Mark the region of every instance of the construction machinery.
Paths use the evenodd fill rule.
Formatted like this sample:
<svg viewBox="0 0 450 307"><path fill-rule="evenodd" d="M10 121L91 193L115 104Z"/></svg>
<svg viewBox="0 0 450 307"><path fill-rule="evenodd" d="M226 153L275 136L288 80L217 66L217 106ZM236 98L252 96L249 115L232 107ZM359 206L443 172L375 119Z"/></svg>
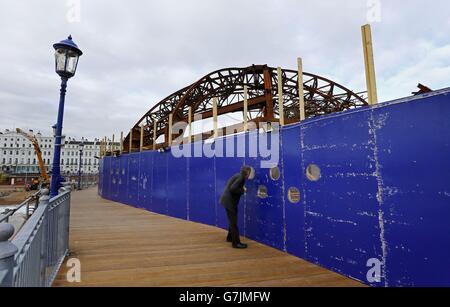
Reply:
<svg viewBox="0 0 450 307"><path fill-rule="evenodd" d="M45 167L45 166L44 162L42 158L42 154L37 138L33 135L25 132L19 128L18 129L17 127L16 132L20 134L29 140L32 144L33 145L39 166L40 172L41 175L39 179L33 179L32 183L31 185L26 187L27 189L32 190L37 190L39 187L48 186L50 181L50 178Z"/></svg>

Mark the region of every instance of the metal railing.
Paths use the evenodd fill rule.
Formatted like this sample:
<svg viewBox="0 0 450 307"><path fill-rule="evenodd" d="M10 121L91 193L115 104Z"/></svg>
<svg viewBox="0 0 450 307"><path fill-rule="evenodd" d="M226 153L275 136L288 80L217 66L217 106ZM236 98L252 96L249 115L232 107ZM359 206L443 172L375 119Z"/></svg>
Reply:
<svg viewBox="0 0 450 307"><path fill-rule="evenodd" d="M86 189L98 185L99 175L88 175L86 174L81 176L81 189ZM72 188L72 190L78 190L79 188L79 179L78 175L67 175L65 178L67 182L71 184Z"/></svg>
<svg viewBox="0 0 450 307"><path fill-rule="evenodd" d="M24 207L26 207L26 219L28 219L37 208L39 204L40 191L38 191L30 196L15 208L13 209L7 209L0 213L0 223L4 222L8 223L10 218L20 210ZM30 205L34 202L34 206Z"/></svg>
<svg viewBox="0 0 450 307"><path fill-rule="evenodd" d="M14 228L11 224L5 223L0 223L0 286L7 287L47 287L51 286L68 252L70 209L71 191L66 186L57 197L50 199L48 195L48 190L42 190L39 205L34 213L23 226L13 239L8 241L14 233Z"/></svg>

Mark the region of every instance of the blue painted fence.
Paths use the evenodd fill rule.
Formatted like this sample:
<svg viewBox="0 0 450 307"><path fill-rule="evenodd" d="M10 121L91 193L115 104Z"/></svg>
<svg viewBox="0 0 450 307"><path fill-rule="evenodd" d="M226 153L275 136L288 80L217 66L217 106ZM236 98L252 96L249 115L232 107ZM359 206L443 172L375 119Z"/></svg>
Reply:
<svg viewBox="0 0 450 307"><path fill-rule="evenodd" d="M249 238L289 253L344 275L374 286L450 286L450 88L432 93L314 119L295 125L284 127L279 135L280 147L280 179L274 181L269 175L269 169L260 168L260 159L250 158L248 152L235 158L176 158L170 153L146 152L116 157L106 157L101 160L99 193L104 198L166 215L227 229L226 215L218 201L228 179L246 163L255 169L255 178L247 183L248 193L241 201L239 215L241 233ZM381 266L381 282L368 282L369 259L376 259ZM316 164L321 172L320 180L312 181L306 177L307 167ZM248 143L256 136L254 132L230 137L236 142ZM287 196L291 187L300 190L300 203L292 203ZM256 195L260 185L267 187L268 197L263 200ZM237 153L239 149L227 148Z"/></svg>

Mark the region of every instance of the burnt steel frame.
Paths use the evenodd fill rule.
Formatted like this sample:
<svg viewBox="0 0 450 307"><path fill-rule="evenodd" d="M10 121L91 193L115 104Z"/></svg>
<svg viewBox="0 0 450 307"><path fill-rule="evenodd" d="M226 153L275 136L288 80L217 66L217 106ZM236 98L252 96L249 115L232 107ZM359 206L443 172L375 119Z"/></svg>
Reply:
<svg viewBox="0 0 450 307"><path fill-rule="evenodd" d="M136 124L133 128L132 149L139 148L140 140L140 127L144 126L144 149L153 145L153 136L154 122L157 121L156 137L165 135L165 144L159 144L158 148L162 146L167 146L168 135L169 115L173 113L173 123L188 121L189 108L192 107L192 116L201 114L203 119L213 117L213 98L217 98L218 106L218 115L238 112L242 112L244 108L244 86L248 87L248 104L249 120L254 122L269 121L278 121L278 80L277 69L266 65L253 65L245 68L227 68L215 71L203 77L193 84L181 89L167 97L150 109ZM304 72L303 77L306 119L369 105L365 96L365 92L356 93L335 82L320 76ZM282 69L282 76L285 123L290 124L300 121L299 106L298 72L294 70ZM130 133L124 139L124 151L129 153L129 141Z"/></svg>

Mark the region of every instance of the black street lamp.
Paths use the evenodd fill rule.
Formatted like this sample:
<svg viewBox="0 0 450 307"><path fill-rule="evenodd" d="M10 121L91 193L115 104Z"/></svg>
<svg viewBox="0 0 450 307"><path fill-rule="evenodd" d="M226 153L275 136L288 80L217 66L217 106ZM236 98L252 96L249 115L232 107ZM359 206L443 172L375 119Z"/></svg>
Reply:
<svg viewBox="0 0 450 307"><path fill-rule="evenodd" d="M82 161L84 145L84 141L83 139L79 145L79 150L80 154L79 159L79 163L78 180L78 190L81 190L82 171Z"/></svg>
<svg viewBox="0 0 450 307"><path fill-rule="evenodd" d="M67 39L53 45L55 52L55 68L56 72L61 78L60 100L59 102L58 117L56 127L53 164L52 171L51 190L50 197L58 196L58 191L62 184L63 179L60 173L61 142L62 136L62 131L64 108L65 96L68 80L75 75L79 58L83 53L73 41L71 35Z"/></svg>

